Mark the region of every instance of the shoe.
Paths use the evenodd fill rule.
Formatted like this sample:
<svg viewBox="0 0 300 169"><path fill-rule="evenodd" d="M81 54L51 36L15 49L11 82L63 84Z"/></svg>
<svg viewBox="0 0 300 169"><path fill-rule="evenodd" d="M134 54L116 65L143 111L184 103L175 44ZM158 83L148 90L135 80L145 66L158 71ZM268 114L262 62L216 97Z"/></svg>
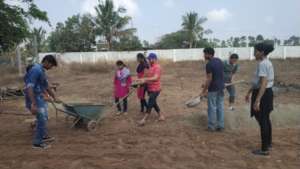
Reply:
<svg viewBox="0 0 300 169"><path fill-rule="evenodd" d="M142 120L137 123L139 127L140 126L141 127L145 125L146 121L144 120Z"/></svg>
<svg viewBox="0 0 300 169"><path fill-rule="evenodd" d="M219 127L215 129L217 130L215 131L219 132L223 132L224 130L224 128Z"/></svg>
<svg viewBox="0 0 300 169"><path fill-rule="evenodd" d="M33 144L32 148L35 149L47 149L51 147L51 146L44 143L40 144Z"/></svg>
<svg viewBox="0 0 300 169"><path fill-rule="evenodd" d="M165 117L162 115L160 115L158 119L159 123L161 121L165 121Z"/></svg>
<svg viewBox="0 0 300 169"><path fill-rule="evenodd" d="M119 116L123 113L121 112L117 112L116 115Z"/></svg>
<svg viewBox="0 0 300 169"><path fill-rule="evenodd" d="M55 137L53 137L47 136L43 138L43 142L51 142L55 141Z"/></svg>
<svg viewBox="0 0 300 169"><path fill-rule="evenodd" d="M127 116L129 114L127 112L123 112L123 115Z"/></svg>
<svg viewBox="0 0 300 169"><path fill-rule="evenodd" d="M268 156L269 155L269 151L255 150L251 152L255 155Z"/></svg>
<svg viewBox="0 0 300 169"><path fill-rule="evenodd" d="M271 144L268 146L268 150L271 151L273 147L272 148L272 144Z"/></svg>
<svg viewBox="0 0 300 169"><path fill-rule="evenodd" d="M231 105L228 109L231 111L234 111L236 109L232 106Z"/></svg>

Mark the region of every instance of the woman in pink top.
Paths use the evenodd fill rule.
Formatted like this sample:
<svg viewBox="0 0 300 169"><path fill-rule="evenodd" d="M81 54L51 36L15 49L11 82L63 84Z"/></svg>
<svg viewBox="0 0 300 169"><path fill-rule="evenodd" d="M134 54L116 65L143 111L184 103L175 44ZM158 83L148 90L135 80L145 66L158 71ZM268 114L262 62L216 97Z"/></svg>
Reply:
<svg viewBox="0 0 300 169"><path fill-rule="evenodd" d="M130 71L124 63L124 62L119 60L119 61L116 62L117 70L114 77L114 91L115 103L119 103L117 105L118 112L117 115L121 115L123 112L126 116L127 112L127 98L126 96L128 95L130 88L129 90L132 80L130 75ZM119 102L120 99L123 99L123 109L121 106Z"/></svg>
<svg viewBox="0 0 300 169"><path fill-rule="evenodd" d="M159 96L161 89L161 84L160 80L161 76L161 68L159 64L158 65L158 60L156 54L154 53L150 53L148 57L149 63L150 61L150 66L149 70L148 70L145 78L139 79L138 80L139 82L144 84L145 82L147 85L147 89L149 97L147 110L145 115L141 121L140 120L139 125L144 125L153 108L155 109L159 116L159 121L161 121L165 120L165 118L163 114L161 113L159 105L157 103L157 97Z"/></svg>

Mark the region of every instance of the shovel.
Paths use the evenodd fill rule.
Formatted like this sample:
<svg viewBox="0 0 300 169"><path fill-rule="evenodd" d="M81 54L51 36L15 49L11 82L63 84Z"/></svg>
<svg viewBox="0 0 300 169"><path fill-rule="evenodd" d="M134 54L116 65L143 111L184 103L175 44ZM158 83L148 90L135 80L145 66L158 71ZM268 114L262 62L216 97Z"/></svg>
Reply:
<svg viewBox="0 0 300 169"><path fill-rule="evenodd" d="M199 96L197 96L185 102L185 105L189 108L195 107L201 103L201 101L206 97ZM225 87L231 86L236 84L247 83L243 80L238 80L240 81L236 81L231 83L227 83L226 82Z"/></svg>

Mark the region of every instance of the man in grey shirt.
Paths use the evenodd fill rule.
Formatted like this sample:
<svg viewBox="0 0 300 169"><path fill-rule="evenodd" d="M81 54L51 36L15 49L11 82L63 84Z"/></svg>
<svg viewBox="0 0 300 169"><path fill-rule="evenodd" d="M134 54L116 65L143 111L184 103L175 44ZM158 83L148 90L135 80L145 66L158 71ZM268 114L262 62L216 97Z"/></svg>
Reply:
<svg viewBox="0 0 300 169"><path fill-rule="evenodd" d="M237 72L239 68L239 64L238 66L237 62L239 58L239 57L236 53L230 55L229 60L224 61L224 79L226 84L232 83L234 81L234 77ZM226 86L226 90L228 91L229 95L229 110L233 111L234 109L235 96L236 94L235 85L228 85L230 86Z"/></svg>
<svg viewBox="0 0 300 169"><path fill-rule="evenodd" d="M260 128L261 136L261 150L254 150L252 154L259 155L269 155L269 149L272 148L272 127L270 118L270 114L273 109L273 93L272 89L274 80L274 71L273 66L271 62L267 57L269 53L271 53L274 49L273 45L265 43L260 43L255 45L255 57L258 62L257 66L252 83L252 87L249 90L246 96L246 101L248 102L251 94L251 117L254 116L259 124Z"/></svg>

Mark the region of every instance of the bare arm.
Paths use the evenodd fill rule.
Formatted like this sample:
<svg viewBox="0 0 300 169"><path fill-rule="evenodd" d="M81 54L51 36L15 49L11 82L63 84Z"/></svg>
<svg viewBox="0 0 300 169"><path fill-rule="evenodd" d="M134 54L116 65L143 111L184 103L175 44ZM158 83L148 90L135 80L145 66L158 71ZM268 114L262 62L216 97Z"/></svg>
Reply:
<svg viewBox="0 0 300 169"><path fill-rule="evenodd" d="M56 100L56 97L52 89L48 87L47 89L46 89L48 94L55 100Z"/></svg>
<svg viewBox="0 0 300 169"><path fill-rule="evenodd" d="M267 78L265 77L260 77L260 87L259 92L256 98L256 102L260 102L260 101L262 97L265 92L267 85Z"/></svg>
<svg viewBox="0 0 300 169"><path fill-rule="evenodd" d="M205 92L206 94L206 90L207 91L210 84L212 80L212 73L208 73L206 76L206 80L202 90L201 94L202 96Z"/></svg>
<svg viewBox="0 0 300 169"><path fill-rule="evenodd" d="M146 82L157 81L159 78L160 77L156 74L152 77L144 78Z"/></svg>

